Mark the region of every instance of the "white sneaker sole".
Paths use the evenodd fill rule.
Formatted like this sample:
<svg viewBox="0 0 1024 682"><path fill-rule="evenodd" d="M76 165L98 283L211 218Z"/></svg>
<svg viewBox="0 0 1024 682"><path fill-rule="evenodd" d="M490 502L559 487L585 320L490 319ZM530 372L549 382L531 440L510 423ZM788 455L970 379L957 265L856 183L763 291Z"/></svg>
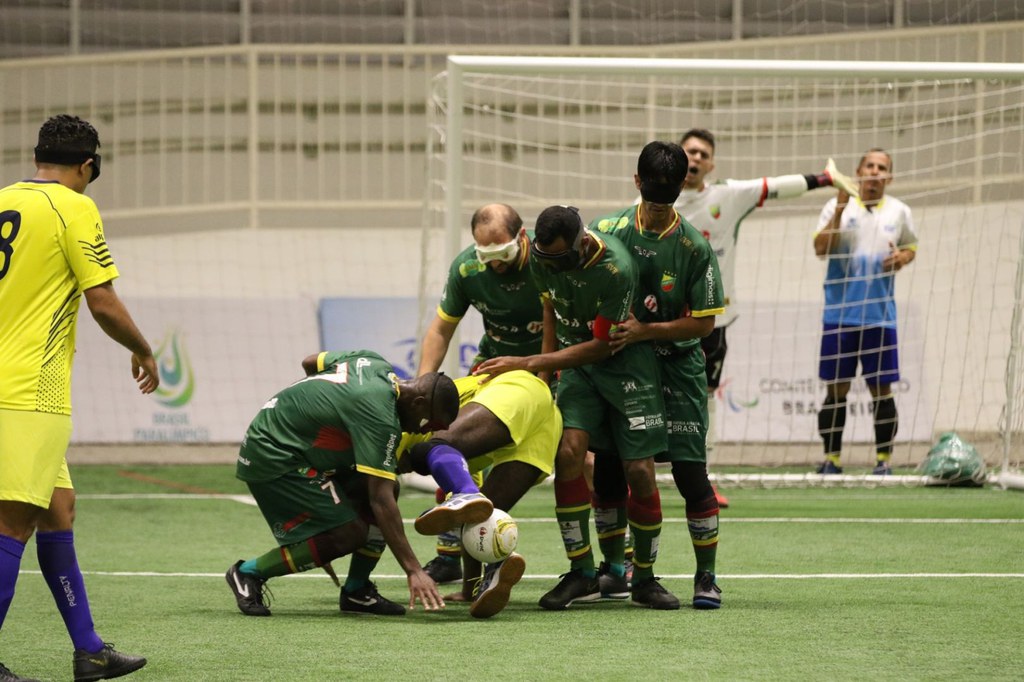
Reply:
<svg viewBox="0 0 1024 682"><path fill-rule="evenodd" d="M441 504L425 512L414 521L414 529L421 535L434 536L462 525L480 523L488 519L493 511L493 503L484 496L467 501L455 508Z"/></svg>

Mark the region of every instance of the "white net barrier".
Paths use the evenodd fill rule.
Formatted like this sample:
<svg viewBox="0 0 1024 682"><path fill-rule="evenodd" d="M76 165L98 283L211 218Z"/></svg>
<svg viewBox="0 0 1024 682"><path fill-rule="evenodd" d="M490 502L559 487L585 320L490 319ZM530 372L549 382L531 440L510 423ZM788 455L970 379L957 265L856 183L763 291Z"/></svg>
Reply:
<svg viewBox="0 0 1024 682"><path fill-rule="evenodd" d="M913 483L922 477L910 475L940 434L955 430L996 469L1019 467L1020 455L1007 452L1000 416L1008 406L1013 412L1009 433L1020 434L1021 399L1007 400L1008 381L1019 396L1021 363L1009 361L1019 351L1020 329L1012 325L1021 294L1018 278L1022 205L1016 188L1024 178L1024 136L1021 132L1024 91L1018 75L999 79L949 73L934 77L785 74L786 64L759 76L636 70L630 74L581 69L569 70L537 69L538 61L493 72L471 66L452 84L451 69L436 82L428 183L422 307L429 315L441 286L447 257L469 242L468 217L477 206L497 200L514 206L530 227L538 212L550 204L579 205L586 221L635 201L633 177L640 148L651 139L679 140L682 131L695 127L711 129L717 139L715 179L820 173L830 156L851 176L865 150L878 146L891 153L895 176L887 191L911 207L919 241L918 258L895 277L901 379L892 385L900 420L891 462ZM768 200L742 221L738 232L733 309L739 317L728 329L729 348L721 385L715 393L718 443L712 469L725 472L731 467L813 467L824 455L816 418L826 391L818 376L825 263L814 256L812 240L820 209L836 192L827 187L790 200ZM849 394L842 457L849 478L866 478L876 455L871 398L859 377ZM454 117L449 101L454 93L463 103ZM802 473L775 483L801 482Z"/></svg>

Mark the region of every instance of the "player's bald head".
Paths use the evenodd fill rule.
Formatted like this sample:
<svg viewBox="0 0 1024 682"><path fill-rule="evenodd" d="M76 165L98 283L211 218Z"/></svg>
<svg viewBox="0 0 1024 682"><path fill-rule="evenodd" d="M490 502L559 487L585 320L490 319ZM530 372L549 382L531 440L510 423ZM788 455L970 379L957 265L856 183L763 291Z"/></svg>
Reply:
<svg viewBox="0 0 1024 682"><path fill-rule="evenodd" d="M517 211L507 204L499 203L493 203L482 206L475 211L471 220L471 231L474 237L494 237L496 241L503 242L515 237L522 227L522 220Z"/></svg>

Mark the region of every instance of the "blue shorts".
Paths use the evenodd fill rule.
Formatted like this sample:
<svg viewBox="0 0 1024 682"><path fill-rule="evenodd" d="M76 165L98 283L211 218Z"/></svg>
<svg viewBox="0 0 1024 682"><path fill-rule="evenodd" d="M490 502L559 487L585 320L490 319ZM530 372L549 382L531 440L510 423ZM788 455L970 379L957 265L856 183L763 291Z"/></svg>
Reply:
<svg viewBox="0 0 1024 682"><path fill-rule="evenodd" d="M895 328L883 327L847 327L826 323L822 334L819 368L819 378L828 383L851 381L856 375L859 361L866 384L873 386L895 383L900 379L897 346L897 333Z"/></svg>

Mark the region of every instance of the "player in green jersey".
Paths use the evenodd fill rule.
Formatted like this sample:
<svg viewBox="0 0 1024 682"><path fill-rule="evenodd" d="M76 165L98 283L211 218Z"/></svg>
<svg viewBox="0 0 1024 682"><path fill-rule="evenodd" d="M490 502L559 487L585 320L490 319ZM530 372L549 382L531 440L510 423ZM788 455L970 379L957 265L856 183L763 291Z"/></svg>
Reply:
<svg viewBox="0 0 1024 682"><path fill-rule="evenodd" d="M450 378L434 372L411 380L399 380L388 362L372 351L323 352L302 361L308 376L279 392L266 403L248 427L237 458L236 477L245 481L280 546L260 556L233 564L225 576L242 613L253 616L270 616L262 591L269 579L325 565L334 559L354 552L349 576L340 595L341 611L390 615L404 614L403 607L383 598L360 565L373 567L387 544L408 577L411 609L418 598L428 611L445 606L434 582L423 570L405 536L402 519L396 503L398 448L403 431L423 433L443 429L454 421L459 411L458 391Z"/></svg>
<svg viewBox="0 0 1024 682"><path fill-rule="evenodd" d="M713 331L716 316L725 312L723 287L716 256L707 240L672 208L688 169L687 156L678 144L656 141L645 146L639 157L634 182L641 195L640 203L594 221L590 227L616 236L627 246L639 271L640 285L634 314L613 331L611 347L618 352L634 343L654 342L664 392L669 445L668 453L657 460L671 462L674 481L685 502L688 527L696 558L694 608L719 608L721 594L715 580L719 506L707 474L706 433L708 423L705 360L699 341ZM598 461L594 472L595 498L619 500L626 492Z"/></svg>
<svg viewBox="0 0 1024 682"><path fill-rule="evenodd" d="M480 312L485 330L472 366L484 359L504 355L527 355L540 352L541 344L542 310L539 294L528 270L529 240L519 214L510 206L503 204L488 204L474 212L470 225L475 245L466 248L452 262L443 294L434 318L423 339L418 374L439 370L459 323L471 306Z"/></svg>
<svg viewBox="0 0 1024 682"><path fill-rule="evenodd" d="M479 343L477 353L470 363L471 367L488 358L504 355L528 355L541 352L542 307L539 293L529 271L529 239L520 215L509 205L497 203L483 206L473 213L470 225L474 244L461 252L450 265L448 277L435 317L424 336L418 374L435 371L440 368L459 323L471 307L481 314L485 332ZM464 579L461 566L461 540L457 532L448 531L437 536L437 554L424 568L440 584Z"/></svg>
<svg viewBox="0 0 1024 682"><path fill-rule="evenodd" d="M102 221L96 205L85 193L88 184L100 176L99 138L94 126L77 117L64 114L49 118L39 130L35 152L36 176L0 190L0 627L13 597L26 542L35 534L38 564L63 618L74 647L73 667L76 680L91 680L126 675L146 665L146 659L117 652L96 633L74 543L75 495L65 456L71 433L71 381L79 308L82 298L103 332L130 351L132 370L142 393L149 394L159 385L158 367L150 347L112 286L119 274L105 240ZM17 676L0 663L0 680L18 680Z"/></svg>
<svg viewBox="0 0 1024 682"><path fill-rule="evenodd" d="M541 607L560 611L575 602L595 601L601 597L589 530L591 494L584 476L584 461L590 445L600 458L603 449L612 448L623 455L619 475L633 492L628 505L628 522L635 538L634 577L631 593L634 603L658 609L679 609L679 601L659 584L653 570L663 516L654 474L654 456L663 454L668 448L661 387L651 344L632 344L613 356L610 333L613 326L628 319L637 288L637 272L631 256L619 241L586 229L575 208L553 205L538 215L535 238L531 246L531 268L545 301L545 353L523 357L499 357L481 363L476 372L497 374L517 368L533 372L561 370L556 398L565 422L555 466L556 513L570 567L557 586L540 598ZM591 433L607 435L591 443Z"/></svg>

